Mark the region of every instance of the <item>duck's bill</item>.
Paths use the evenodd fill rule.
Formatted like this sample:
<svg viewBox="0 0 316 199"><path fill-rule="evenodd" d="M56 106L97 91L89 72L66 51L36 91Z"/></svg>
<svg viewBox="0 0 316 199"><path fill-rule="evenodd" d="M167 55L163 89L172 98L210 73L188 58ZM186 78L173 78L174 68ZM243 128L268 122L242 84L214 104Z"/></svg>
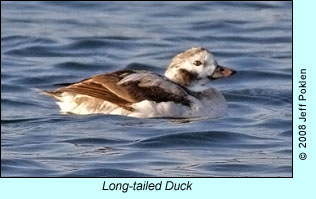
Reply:
<svg viewBox="0 0 316 199"><path fill-rule="evenodd" d="M236 73L236 71L229 68L228 68L218 65L214 73L210 76L207 77L212 80L213 80L225 77L228 77Z"/></svg>

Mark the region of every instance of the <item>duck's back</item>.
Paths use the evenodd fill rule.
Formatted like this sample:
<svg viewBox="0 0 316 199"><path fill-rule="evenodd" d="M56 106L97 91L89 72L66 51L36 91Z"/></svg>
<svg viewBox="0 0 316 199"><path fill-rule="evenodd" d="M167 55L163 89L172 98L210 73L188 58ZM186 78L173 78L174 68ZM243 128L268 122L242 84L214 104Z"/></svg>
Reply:
<svg viewBox="0 0 316 199"><path fill-rule="evenodd" d="M45 94L55 97L58 101L57 103L63 113L86 114L100 113L109 114L129 115L137 117L157 117L166 115L171 116L170 114L179 115L181 111L177 113L176 112L173 107L190 107L190 100L186 89L168 80L163 76L146 71L128 70L115 71L116 72L93 76L89 78L62 88L52 91L46 91Z"/></svg>

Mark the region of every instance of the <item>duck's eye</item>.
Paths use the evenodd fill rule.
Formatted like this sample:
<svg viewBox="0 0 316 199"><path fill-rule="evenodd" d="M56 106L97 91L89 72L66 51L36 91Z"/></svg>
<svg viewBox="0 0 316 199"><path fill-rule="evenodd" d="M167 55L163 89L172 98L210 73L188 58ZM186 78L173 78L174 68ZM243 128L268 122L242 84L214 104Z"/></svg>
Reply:
<svg viewBox="0 0 316 199"><path fill-rule="evenodd" d="M202 62L198 60L197 60L193 62L194 65L199 66L203 63Z"/></svg>

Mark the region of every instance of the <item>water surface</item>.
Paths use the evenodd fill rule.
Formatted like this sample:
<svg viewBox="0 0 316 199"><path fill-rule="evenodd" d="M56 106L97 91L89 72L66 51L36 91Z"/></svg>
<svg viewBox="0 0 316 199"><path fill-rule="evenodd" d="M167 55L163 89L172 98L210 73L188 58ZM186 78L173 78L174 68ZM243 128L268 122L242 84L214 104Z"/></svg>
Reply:
<svg viewBox="0 0 316 199"><path fill-rule="evenodd" d="M1 2L1 175L7 177L21 176L26 177L138 177L143 176L178 177L292 177L292 28L291 2ZM163 73L171 58L176 54L193 46L204 46L213 52L219 64L235 69L239 72L230 78L215 81L210 84L221 91L227 99L229 107L229 114L223 118L194 120L180 119L141 119L109 115L99 115L81 116L60 114L54 100L38 94L37 89L55 89L60 84L78 81L92 75L122 69L143 69Z"/></svg>

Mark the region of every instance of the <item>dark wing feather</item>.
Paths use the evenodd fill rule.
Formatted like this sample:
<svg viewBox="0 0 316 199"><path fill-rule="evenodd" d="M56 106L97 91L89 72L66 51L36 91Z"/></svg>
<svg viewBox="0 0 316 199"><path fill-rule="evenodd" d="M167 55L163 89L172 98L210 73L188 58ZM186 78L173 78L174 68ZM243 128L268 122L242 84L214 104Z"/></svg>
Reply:
<svg viewBox="0 0 316 199"><path fill-rule="evenodd" d="M138 73L140 74L145 72L142 71L121 70L116 72L93 76L92 77L79 82L73 84L69 86L60 88L54 91L48 93L52 95L60 96L60 94L64 92L68 92L85 95L105 100L118 105L128 110L132 110L130 107L132 103L136 103L145 100L150 100L160 102L174 101L174 102L189 106L190 104L186 97L187 92L180 86L176 85L171 82L169 82L172 86L178 89L177 92L171 92L163 88L159 84L155 85L155 84L148 86L141 86L142 81L146 81L141 78L122 83L119 82L126 77L132 74ZM154 77L159 79L160 77L162 81L169 81L155 74ZM146 79L147 82L151 80ZM149 74L153 75L152 73Z"/></svg>

